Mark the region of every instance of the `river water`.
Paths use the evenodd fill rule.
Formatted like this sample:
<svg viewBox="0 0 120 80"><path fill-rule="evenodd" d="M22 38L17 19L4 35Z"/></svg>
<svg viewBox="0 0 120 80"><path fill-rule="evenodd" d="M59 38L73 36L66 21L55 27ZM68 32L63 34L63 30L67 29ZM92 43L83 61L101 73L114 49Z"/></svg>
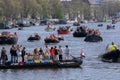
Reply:
<svg viewBox="0 0 120 80"><path fill-rule="evenodd" d="M120 80L120 64L118 63L106 63L99 60L98 57L101 54L105 52L105 49L107 45L113 41L114 42L118 45L120 45L120 23L115 24L116 26L116 28L111 30L107 30L106 27L106 25L112 24L109 22L105 23L102 24L105 26L101 27L97 27L98 23L91 23L83 24L81 25L86 25L90 28L99 29L101 33L102 39L103 37L103 42L92 43L88 42L84 42L84 38L74 38L72 34L72 33L68 35L64 35L65 39L65 40L60 42L60 43L54 45L50 45L48 46L62 45L63 50L65 47L65 45L68 45L70 49L70 53L74 56L79 56L81 48L84 52L86 57L84 59L83 63L80 68L70 68L64 69L66 68L60 69L19 69L11 70L13 69L4 70L0 70L0 80ZM42 47L44 50L45 48L44 38L50 34L54 34L57 35L57 31L51 32L46 32L45 30L46 26L33 26L31 27L27 27L22 30L18 31L18 29L17 28L6 30L0 30L0 32L5 31L9 31L13 33L16 31L19 37L18 44L19 44L26 47L27 52L33 53L34 48L38 48ZM32 34L35 34L33 33L37 33L41 36L41 40L39 41L31 42L27 42L27 38ZM7 53L9 56L10 57L9 53L10 45L0 45L0 50L2 46L4 46L8 49ZM63 25L55 25L57 29L60 26L65 26ZM72 26L73 30L77 27L76 26ZM72 24L68 24L66 25L70 25Z"/></svg>

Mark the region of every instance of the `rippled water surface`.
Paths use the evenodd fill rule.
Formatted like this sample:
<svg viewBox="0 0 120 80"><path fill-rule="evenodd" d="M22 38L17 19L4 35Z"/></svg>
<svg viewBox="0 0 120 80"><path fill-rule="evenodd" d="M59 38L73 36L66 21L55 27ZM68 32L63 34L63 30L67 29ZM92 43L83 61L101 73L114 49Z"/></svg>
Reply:
<svg viewBox="0 0 120 80"><path fill-rule="evenodd" d="M86 56L83 63L80 68L55 69L19 69L11 70L13 69L4 70L0 70L0 80L120 80L120 64L118 63L107 63L101 62L98 58L99 55L105 52L105 49L106 45L107 45L113 41L117 44L120 45L120 25L119 21L116 25L116 28L113 30L106 30L106 25L111 24L109 23L103 23L104 26L102 27L97 27L98 23L91 23L83 24L81 25L86 25L90 28L92 28L99 29L103 38L103 42L94 43L84 42L84 38L74 38L72 35L72 33L63 37L65 37L65 41L62 41L56 45L62 45L63 50L65 45L69 45L70 51L71 54L75 56L79 56L80 51L82 48ZM46 32L45 30L46 26L33 26L35 27L24 28L24 30L18 31L17 28L12 29L8 30L0 30L0 32L4 31L17 32L19 37L18 44L20 44L26 47L27 51L32 53L34 48L38 48L42 47L44 50L45 48L44 38L50 34L53 33L56 35L57 35L57 31L51 32ZM32 34L38 32L42 39L39 41L32 42L27 42L27 38ZM5 46L7 48L9 57L10 57L9 53L10 45L0 45L0 50L2 46ZM60 25L55 25L57 29ZM77 27L73 26L71 27L74 29ZM55 45L50 45L50 46L54 46ZM72 24L68 24L66 25L70 25Z"/></svg>

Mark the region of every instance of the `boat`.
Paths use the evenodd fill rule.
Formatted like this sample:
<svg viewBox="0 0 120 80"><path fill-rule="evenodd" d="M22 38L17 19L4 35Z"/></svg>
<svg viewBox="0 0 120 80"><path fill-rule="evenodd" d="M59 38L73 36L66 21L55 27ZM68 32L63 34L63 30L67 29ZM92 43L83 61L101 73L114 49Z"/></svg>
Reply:
<svg viewBox="0 0 120 80"><path fill-rule="evenodd" d="M103 62L111 62L120 63L120 50L118 49L116 50L112 50L114 51L107 52L99 56Z"/></svg>
<svg viewBox="0 0 120 80"><path fill-rule="evenodd" d="M111 29L115 29L115 25L111 26L113 25L107 25L107 30Z"/></svg>
<svg viewBox="0 0 120 80"><path fill-rule="evenodd" d="M98 27L102 27L104 25L102 24L98 24Z"/></svg>
<svg viewBox="0 0 120 80"><path fill-rule="evenodd" d="M43 62L42 60L40 63L30 62L32 63L26 63L26 62L22 64L12 65L10 64L12 63L8 62L4 65L1 64L0 67L0 69L27 69L40 68L79 68L80 66L83 62L84 61L80 58L73 58L75 59L67 60L53 61L48 61L48 60Z"/></svg>
<svg viewBox="0 0 120 80"><path fill-rule="evenodd" d="M45 43L49 43L47 44L52 43L59 43L59 40L57 39L46 38L45 40L44 38Z"/></svg>
<svg viewBox="0 0 120 80"><path fill-rule="evenodd" d="M46 30L45 31L51 32L55 31L56 28L52 28L48 27L44 29Z"/></svg>
<svg viewBox="0 0 120 80"><path fill-rule="evenodd" d="M12 26L6 23L0 23L0 29L12 29Z"/></svg>
<svg viewBox="0 0 120 80"><path fill-rule="evenodd" d="M93 35L95 34L86 36L86 39L85 37L84 41L89 42L99 42L103 41L102 37L98 35Z"/></svg>
<svg viewBox="0 0 120 80"><path fill-rule="evenodd" d="M80 23L79 22L75 22L74 21L73 26L80 26Z"/></svg>
<svg viewBox="0 0 120 80"><path fill-rule="evenodd" d="M59 27L58 31L57 29L58 34L71 34L69 33L73 30L70 29L70 26L65 26L67 27Z"/></svg>
<svg viewBox="0 0 120 80"><path fill-rule="evenodd" d="M87 35L87 33L83 32L74 32L73 35L75 37L86 37Z"/></svg>
<svg viewBox="0 0 120 80"><path fill-rule="evenodd" d="M45 28L46 31L51 32L55 31L56 28L54 27L53 23L49 22L47 25L47 28Z"/></svg>
<svg viewBox="0 0 120 80"><path fill-rule="evenodd" d="M41 39L41 37L37 34L34 35L36 36L32 36L32 35L26 40L31 41L37 41Z"/></svg>
<svg viewBox="0 0 120 80"><path fill-rule="evenodd" d="M17 44L18 39L19 38L14 35L14 37L12 33L11 35L10 32L2 32L0 36L0 44L3 44L1 45L5 44L9 44L9 45L13 44Z"/></svg>

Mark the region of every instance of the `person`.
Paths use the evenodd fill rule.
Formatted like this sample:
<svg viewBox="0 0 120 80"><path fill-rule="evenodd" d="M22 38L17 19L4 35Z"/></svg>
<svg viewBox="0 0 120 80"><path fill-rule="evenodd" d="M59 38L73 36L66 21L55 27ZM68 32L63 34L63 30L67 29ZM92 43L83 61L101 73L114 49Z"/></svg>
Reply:
<svg viewBox="0 0 120 80"><path fill-rule="evenodd" d="M14 49L15 45L12 45L10 49L11 61L11 63L14 63L15 61L14 53Z"/></svg>
<svg viewBox="0 0 120 80"><path fill-rule="evenodd" d="M16 45L17 50L17 54L18 62L21 62L22 61L21 54L22 54L21 51L21 47L23 46L19 45Z"/></svg>
<svg viewBox="0 0 120 80"><path fill-rule="evenodd" d="M34 60L39 60L40 57L38 48L35 48L34 51Z"/></svg>
<svg viewBox="0 0 120 80"><path fill-rule="evenodd" d="M42 55L43 53L43 51L41 47L39 50L39 54Z"/></svg>
<svg viewBox="0 0 120 80"><path fill-rule="evenodd" d="M64 55L65 53L65 59L69 59L69 50L68 45L64 46L66 47L65 50Z"/></svg>
<svg viewBox="0 0 120 80"><path fill-rule="evenodd" d="M59 47L58 52L59 56L59 60L63 60L62 55L63 52L60 44Z"/></svg>
<svg viewBox="0 0 120 80"><path fill-rule="evenodd" d="M23 63L24 61L24 57L26 53L26 49L25 51L26 48L24 46L21 52L22 54L21 53L22 61Z"/></svg>
<svg viewBox="0 0 120 80"><path fill-rule="evenodd" d="M80 53L80 57L85 57L85 55L82 49L81 49Z"/></svg>
<svg viewBox="0 0 120 80"><path fill-rule="evenodd" d="M50 59L54 61L54 54L55 52L53 47L51 47L50 52Z"/></svg>
<svg viewBox="0 0 120 80"><path fill-rule="evenodd" d="M54 60L58 60L58 50L56 45L54 48Z"/></svg>
<svg viewBox="0 0 120 80"><path fill-rule="evenodd" d="M46 44L45 55L46 55L50 56L50 49Z"/></svg>
<svg viewBox="0 0 120 80"><path fill-rule="evenodd" d="M16 38L18 38L18 36L16 32L14 34L15 39Z"/></svg>
<svg viewBox="0 0 120 80"><path fill-rule="evenodd" d="M8 59L6 52L7 52L7 51L4 46L3 48L2 46L1 55L2 64L5 65L5 63Z"/></svg>
<svg viewBox="0 0 120 80"><path fill-rule="evenodd" d="M108 51L113 51L118 49L117 45L116 44L115 45L113 41L109 46L108 49Z"/></svg>

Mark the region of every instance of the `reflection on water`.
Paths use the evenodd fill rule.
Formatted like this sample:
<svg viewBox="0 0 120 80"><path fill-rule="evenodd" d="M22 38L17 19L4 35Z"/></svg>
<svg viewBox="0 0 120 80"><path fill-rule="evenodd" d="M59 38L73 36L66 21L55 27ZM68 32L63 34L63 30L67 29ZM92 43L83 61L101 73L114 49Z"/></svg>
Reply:
<svg viewBox="0 0 120 80"><path fill-rule="evenodd" d="M62 45L63 50L64 49L66 44L69 45L70 50L71 54L75 56L79 56L80 51L82 48L86 56L84 60L84 62L81 66L81 68L70 68L64 69L66 68L60 69L16 69L0 70L0 80L119 80L120 68L120 64L118 63L106 63L102 62L98 59L98 55L104 53L106 45L112 42L113 41L117 44L119 44L120 38L120 30L119 32L120 26L119 28L120 23L117 23L116 26L119 26L114 30L108 30L106 29L106 25L111 23L104 23L104 26L102 27L97 27L98 23L90 23L86 24L83 25L87 25L89 28L93 28L98 29L101 31L101 35L103 38L103 42L93 43L88 42L84 42L84 38L73 38L73 34L65 35L64 34L65 40L55 45ZM38 26L34 27L24 28L24 30L19 31L16 29L11 29L6 31L14 32L12 33L17 32L19 37L18 44L25 46L28 52L32 53L34 49L34 48L38 48L42 47L44 50L45 48L44 38L50 34L54 34L57 35L57 31L51 32L46 32L45 30L46 26L41 26L39 27ZM39 41L32 42L27 42L27 38L32 34L38 32L42 39ZM8 50L8 54L10 58L9 52L10 46L10 45L1 45L0 48L0 50L2 46L5 46ZM0 32L5 31L7 30L0 30ZM73 30L74 29L77 27L73 26ZM59 25L56 25L57 29ZM48 45L51 46L55 46L53 45Z"/></svg>

